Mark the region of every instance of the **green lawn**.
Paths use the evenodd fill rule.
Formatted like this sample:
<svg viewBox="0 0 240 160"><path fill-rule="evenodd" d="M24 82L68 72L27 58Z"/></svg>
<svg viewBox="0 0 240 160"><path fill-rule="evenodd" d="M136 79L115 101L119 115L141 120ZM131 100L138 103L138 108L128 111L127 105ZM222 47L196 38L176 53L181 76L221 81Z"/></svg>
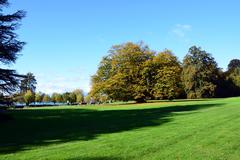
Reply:
<svg viewBox="0 0 240 160"><path fill-rule="evenodd" d="M19 160L24 159L34 160L41 159L54 159L59 160L63 159L72 160L78 159L87 160L117 160L126 159L130 160L153 159L202 159L227 159L240 160L240 98L231 98L229 99L218 99L195 101L160 102L143 104L133 104L77 107L77 106L33 108L9 111L8 115L11 119L7 121L0 121L0 159L15 159Z"/></svg>

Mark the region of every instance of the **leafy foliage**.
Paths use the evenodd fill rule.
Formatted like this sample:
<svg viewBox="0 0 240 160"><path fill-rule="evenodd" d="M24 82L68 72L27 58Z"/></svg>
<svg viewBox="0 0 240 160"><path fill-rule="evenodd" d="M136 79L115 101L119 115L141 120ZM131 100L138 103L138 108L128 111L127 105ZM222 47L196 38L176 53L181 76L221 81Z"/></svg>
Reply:
<svg viewBox="0 0 240 160"><path fill-rule="evenodd" d="M44 94L42 101L43 102L47 103L51 101L51 97L47 94Z"/></svg>
<svg viewBox="0 0 240 160"><path fill-rule="evenodd" d="M154 98L157 99L169 99L178 98L181 94L182 89L181 88L181 65L175 56L171 52L167 50L157 55L152 51L147 46L142 43L136 44L130 42L125 44L113 46L110 50L110 54L102 59L99 66L97 73L92 77L92 89L90 94L95 100L102 101L99 99L108 99L126 101L130 100L134 100L138 102L144 102L145 100Z"/></svg>
<svg viewBox="0 0 240 160"><path fill-rule="evenodd" d="M62 103L63 101L63 96L61 94L57 94L55 99L57 103Z"/></svg>
<svg viewBox="0 0 240 160"><path fill-rule="evenodd" d="M142 72L144 65L147 60L152 59L154 54L147 46L142 43L138 44L130 43L130 42L125 44L113 46L109 52L110 54L106 57L104 57L100 64L99 68L96 74L92 78L92 83L93 89L91 93L94 97L108 96L110 99L127 101L128 100L135 100L139 102L143 101L147 98L148 94L147 92L147 88L144 84L145 79L143 77Z"/></svg>
<svg viewBox="0 0 240 160"><path fill-rule="evenodd" d="M25 93L24 98L25 102L28 107L29 105L29 104L35 101L35 96L33 92L29 90Z"/></svg>
<svg viewBox="0 0 240 160"><path fill-rule="evenodd" d="M240 60L238 59L233 59L233 61L232 59L228 65L228 70L230 71L236 69L234 68L239 68L240 66Z"/></svg>
<svg viewBox="0 0 240 160"><path fill-rule="evenodd" d="M6 0L1 0L0 3L0 63L3 65L7 65L11 64L15 62L18 56L18 54L22 49L25 43L18 40L15 31L18 28L19 24L18 22L25 16L25 12L21 11L18 11L12 14L7 14L5 15L1 12L3 12L3 7L9 6L8 5L8 1ZM4 93L10 93L14 91L15 91L19 84L19 82L22 77L22 76L17 74L15 70L7 69L0 68L0 91Z"/></svg>
<svg viewBox="0 0 240 160"><path fill-rule="evenodd" d="M41 93L36 93L35 96L35 102L42 102L43 98L44 95Z"/></svg>
<svg viewBox="0 0 240 160"><path fill-rule="evenodd" d="M218 78L218 74L219 70L218 69L217 64L212 56L208 53L200 48L194 46L190 48L188 53L185 57L183 61L183 68L182 79L184 86L184 88L188 98L192 99L197 98L206 98L213 97L215 96L216 88L216 82Z"/></svg>
<svg viewBox="0 0 240 160"><path fill-rule="evenodd" d="M76 98L77 98L75 93L71 92L69 95L69 100L70 104L72 104L76 103Z"/></svg>
<svg viewBox="0 0 240 160"><path fill-rule="evenodd" d="M84 100L84 95L83 90L78 89L72 92L76 95L76 103L82 103Z"/></svg>
<svg viewBox="0 0 240 160"><path fill-rule="evenodd" d="M33 73L27 73L21 81L21 83L20 87L21 93L25 93L29 90L34 93L35 93L36 87L37 82L35 76L34 77Z"/></svg>
<svg viewBox="0 0 240 160"><path fill-rule="evenodd" d="M54 103L58 102L57 101L57 99L58 93L53 93L51 97L51 101Z"/></svg>
<svg viewBox="0 0 240 160"><path fill-rule="evenodd" d="M236 68L234 70L230 75L231 78L236 86L240 87L240 67Z"/></svg>
<svg viewBox="0 0 240 160"><path fill-rule="evenodd" d="M156 56L154 58L152 62L152 68L151 68L147 71L148 73L151 69L151 72L153 72L154 78L153 82L151 82L153 85L152 92L153 96L157 99L170 99L179 98L179 97L183 92L183 91L181 83L181 75L182 69L180 63L174 55L168 50L165 51L160 53Z"/></svg>

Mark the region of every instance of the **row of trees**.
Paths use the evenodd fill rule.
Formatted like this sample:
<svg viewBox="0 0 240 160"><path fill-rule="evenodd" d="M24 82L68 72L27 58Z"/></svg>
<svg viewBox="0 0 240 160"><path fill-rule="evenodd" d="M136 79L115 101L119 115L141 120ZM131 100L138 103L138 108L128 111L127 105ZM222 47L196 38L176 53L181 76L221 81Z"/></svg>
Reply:
<svg viewBox="0 0 240 160"><path fill-rule="evenodd" d="M32 92L31 90L27 90L27 92L22 96L16 96L15 98L15 102L24 103L26 103L27 106L32 103L50 103L50 102L55 104L57 103L74 104L80 104L84 102L84 95L82 90L78 89L71 92L67 92L62 94L58 93L53 93L51 96L47 94L39 92L37 93Z"/></svg>
<svg viewBox="0 0 240 160"><path fill-rule="evenodd" d="M55 104L56 103L75 104L79 104L84 102L84 94L82 90L81 89L77 89L72 92L67 92L62 94L60 93L54 93L50 95L43 93L40 92L36 93L36 89L37 81L33 73L27 73L20 81L19 91L18 89L15 93L8 98L10 98L12 102L23 103L24 103L28 106L29 105L32 103L50 103L50 102Z"/></svg>
<svg viewBox="0 0 240 160"><path fill-rule="evenodd" d="M98 101L102 101L107 99L124 101L133 100L139 102L143 102L148 99L164 99L185 98L189 98L193 99L198 98L240 96L240 60L236 59L231 61L226 72L223 72L218 66L212 55L201 49L195 46L190 48L182 63L178 59L169 49L158 53L152 50L141 42L137 44L129 42L121 45L113 46L109 51L109 55L103 57L96 74L92 78L92 89L90 93L91 97Z"/></svg>

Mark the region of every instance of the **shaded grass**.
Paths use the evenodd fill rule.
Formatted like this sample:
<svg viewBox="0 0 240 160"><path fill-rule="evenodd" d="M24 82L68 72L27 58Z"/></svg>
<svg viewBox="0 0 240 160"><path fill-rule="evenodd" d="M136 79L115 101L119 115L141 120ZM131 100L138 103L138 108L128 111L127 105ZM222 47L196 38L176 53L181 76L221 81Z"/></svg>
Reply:
<svg viewBox="0 0 240 160"><path fill-rule="evenodd" d="M136 105L88 107L83 108L73 107L61 107L14 110L8 113L13 119L7 122L0 123L1 130L0 137L0 154L5 158L14 158L30 159L34 158L38 159L46 159L52 157L51 159L129 159L157 159L166 157L177 159L177 157L194 158L189 153L193 154L192 149L197 150L196 154L202 155L202 159L205 154L209 156L210 154L202 152L204 145L211 146L208 151L218 151L220 141L224 147L227 143L232 147L231 152L238 151L238 146L232 146L230 139L236 137L235 133L226 139L225 134L232 130L240 129L235 125L231 126L224 126L234 121L239 122L239 116L238 99L224 100L199 101L195 102L173 102L155 103ZM219 136L223 138L216 142L216 134L214 128L220 131ZM203 141L199 146L194 143ZM180 151L180 149L185 147L186 151ZM42 154L48 157L42 158ZM213 155L213 159L218 157Z"/></svg>

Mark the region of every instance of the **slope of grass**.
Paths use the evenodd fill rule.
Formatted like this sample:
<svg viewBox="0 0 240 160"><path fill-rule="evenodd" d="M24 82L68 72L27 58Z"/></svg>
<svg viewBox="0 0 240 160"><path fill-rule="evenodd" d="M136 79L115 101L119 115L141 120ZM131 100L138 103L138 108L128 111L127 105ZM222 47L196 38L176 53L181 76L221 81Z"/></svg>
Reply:
<svg viewBox="0 0 240 160"><path fill-rule="evenodd" d="M76 107L76 106L55 107L33 108L8 111L9 121L0 121L0 159L55 159L59 160L64 159L73 160L77 159L90 160L110 160L133 159L139 160L144 159L227 159L240 159L240 98L231 98L229 99L217 99L196 101L158 102L154 103L138 104L112 105Z"/></svg>

